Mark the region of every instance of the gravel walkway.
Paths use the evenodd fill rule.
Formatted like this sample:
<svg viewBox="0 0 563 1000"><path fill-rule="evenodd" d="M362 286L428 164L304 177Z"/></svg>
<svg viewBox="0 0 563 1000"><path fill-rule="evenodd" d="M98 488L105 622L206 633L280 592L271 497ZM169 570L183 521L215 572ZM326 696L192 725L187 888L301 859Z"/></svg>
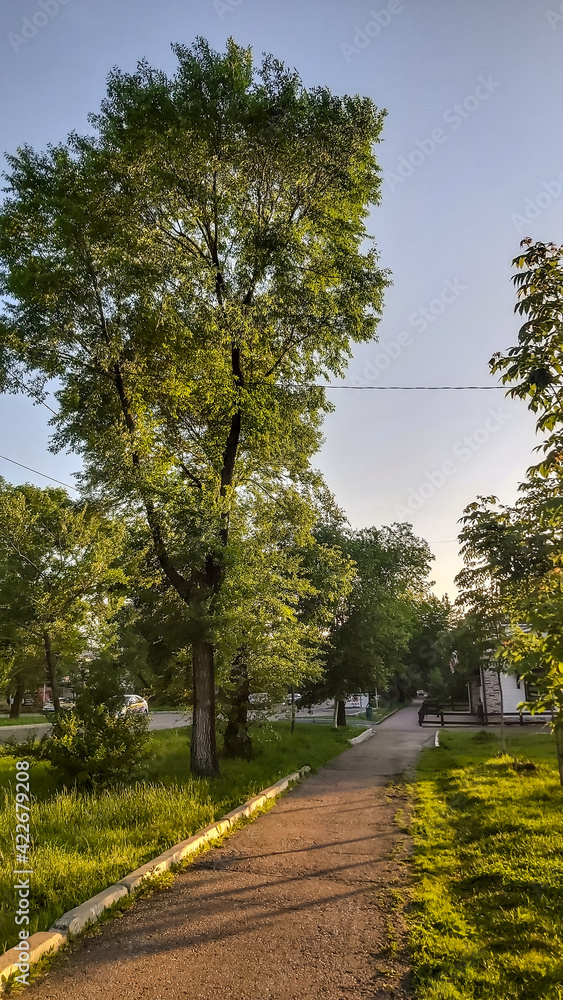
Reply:
<svg viewBox="0 0 563 1000"><path fill-rule="evenodd" d="M378 727L373 737L343 753L280 800L273 809L202 856L176 878L172 887L137 901L132 908L89 934L57 957L47 973L25 990L26 997L56 1000L177 1000L321 1000L380 1000L409 997L408 970L400 954L403 930L397 903L409 876L407 835L401 831L399 811L403 806L400 790L389 786L389 780L412 766L422 745L433 743L434 731L417 727L416 706L401 711Z"/></svg>

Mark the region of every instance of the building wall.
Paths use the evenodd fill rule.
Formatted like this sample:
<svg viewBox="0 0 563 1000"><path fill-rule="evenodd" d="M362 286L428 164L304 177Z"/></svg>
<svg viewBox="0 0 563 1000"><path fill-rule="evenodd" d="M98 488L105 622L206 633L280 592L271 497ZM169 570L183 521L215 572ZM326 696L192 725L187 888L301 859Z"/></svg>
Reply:
<svg viewBox="0 0 563 1000"><path fill-rule="evenodd" d="M483 697L483 702L485 711L488 716L495 715L500 715L501 709L501 698L499 689L498 676L495 670L482 670L481 674ZM509 710L505 706L505 711Z"/></svg>
<svg viewBox="0 0 563 1000"><path fill-rule="evenodd" d="M524 701L526 696L524 688L524 683L520 681L518 676L502 674L501 678L503 693L504 709L505 713L513 713L519 711L518 706L520 702Z"/></svg>
<svg viewBox="0 0 563 1000"><path fill-rule="evenodd" d="M520 713L518 705L527 698L524 681L520 681L516 675L500 673L502 689L504 714ZM486 698L486 708L488 715L500 714L500 699L498 687L498 674L492 670L481 670L482 685ZM530 713L523 713L529 717Z"/></svg>

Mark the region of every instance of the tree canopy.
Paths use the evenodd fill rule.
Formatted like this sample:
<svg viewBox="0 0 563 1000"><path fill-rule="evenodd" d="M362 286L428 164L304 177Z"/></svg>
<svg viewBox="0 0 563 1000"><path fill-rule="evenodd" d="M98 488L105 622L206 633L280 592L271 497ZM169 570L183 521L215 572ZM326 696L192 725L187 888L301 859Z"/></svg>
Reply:
<svg viewBox="0 0 563 1000"><path fill-rule="evenodd" d="M41 489L30 485L12 486L0 480L0 624L3 655L10 663L9 680L17 688L31 675L50 685L55 708L59 708L59 681L62 674L75 672L79 661L99 655L111 645L115 635L115 617L125 598L125 577L120 558L125 530L90 505L70 499L64 490L51 488Z"/></svg>
<svg viewBox="0 0 563 1000"><path fill-rule="evenodd" d="M134 74L112 71L100 112L91 116L92 136L78 136L38 153L26 145L10 158L6 197L0 216L1 291L5 299L1 356L5 391L17 391L24 380L32 394L41 399L47 378L60 382L53 448L72 447L83 459L82 484L86 494L145 517L161 572L190 610L194 694L192 771L206 776L217 772L214 721L214 612L225 577L231 515L238 494L254 481L310 483L310 460L321 441L321 420L330 407L318 380L343 373L353 345L374 337L387 280L366 227L367 212L380 198L380 175L373 150L385 117L367 97L335 97L325 86L306 90L297 74L269 55L255 68L251 51L229 41L223 55L199 38L193 46L173 45L179 68L171 78L142 61Z"/></svg>
<svg viewBox="0 0 563 1000"><path fill-rule="evenodd" d="M519 488L518 500L511 506L501 505L496 497L480 497L466 508L461 536L465 566L458 578L463 602L481 624L481 642L496 640L496 658L505 666L531 681L539 696L527 705L533 711L551 709L557 740L560 776L563 785L563 511L561 460L563 452L563 406L560 395L563 382L563 247L524 239L521 252L514 260L517 297L515 311L526 318L518 333L518 343L504 354L496 353L491 360L491 370L501 374L511 396L525 399L537 418L537 431L547 435L537 449L544 454L541 461L530 468Z"/></svg>
<svg viewBox="0 0 563 1000"><path fill-rule="evenodd" d="M428 578L432 556L426 542L413 534L411 525L395 524L389 527L360 529L332 528L329 533L353 563L351 590L340 601L327 636L325 674L318 684L309 686L304 702L309 704L320 697L330 697L341 703L340 718L344 723L343 706L348 694L386 689L394 673L403 671L403 663L416 622L416 604L427 594Z"/></svg>

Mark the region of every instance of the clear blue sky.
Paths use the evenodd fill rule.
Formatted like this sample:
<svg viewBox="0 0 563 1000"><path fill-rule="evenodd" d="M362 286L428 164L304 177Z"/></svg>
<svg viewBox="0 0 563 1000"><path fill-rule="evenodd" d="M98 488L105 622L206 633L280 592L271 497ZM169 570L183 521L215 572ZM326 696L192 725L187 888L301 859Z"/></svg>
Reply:
<svg viewBox="0 0 563 1000"><path fill-rule="evenodd" d="M556 0L376 0L372 3L337 0L180 0L5 0L0 16L2 148L9 152L25 141L38 148L87 128L86 113L96 110L105 91L105 77L114 64L131 71L140 57L172 72L171 41L189 43L200 34L221 51L229 34L259 55L267 50L299 70L306 85L327 84L335 93L366 93L389 112L378 154L384 173L383 201L370 218L383 264L393 272L378 344L362 345L351 363L346 381L350 385L492 385L487 363L492 353L514 343L517 332L510 264L524 236L563 243L563 15ZM478 494L496 494L509 503L533 456L533 419L522 403L505 401L503 391L419 392L333 390L336 412L326 420L326 442L317 462L354 527L408 519L432 546L437 593L453 592L452 578L459 568L456 538L461 510ZM70 483L78 464L73 456L48 453L48 411L14 396L0 398L0 453ZM0 460L0 473L14 482L43 480Z"/></svg>

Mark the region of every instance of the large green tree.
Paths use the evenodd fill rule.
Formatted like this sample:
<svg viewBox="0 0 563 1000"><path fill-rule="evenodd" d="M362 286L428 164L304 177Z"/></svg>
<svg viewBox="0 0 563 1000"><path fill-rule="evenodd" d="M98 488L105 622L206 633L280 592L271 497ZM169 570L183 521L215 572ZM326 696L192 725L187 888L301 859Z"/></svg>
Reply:
<svg viewBox="0 0 563 1000"><path fill-rule="evenodd" d="M309 704L321 698L333 697L335 704L335 723L346 725L345 704L348 695L363 691L384 690L392 677L402 666L416 622L415 606L427 592L431 555L427 543L413 534L409 524L395 524L378 529L374 527L357 530L332 528L329 534L353 563L353 568L350 592L341 599L328 634L324 678L306 691L303 703Z"/></svg>
<svg viewBox="0 0 563 1000"><path fill-rule="evenodd" d="M11 655L12 681L18 691L18 681L31 675L37 680L37 665L42 664L44 680L50 685L54 707L59 709L59 682L62 674L76 672L86 656L92 658L105 652L114 641L114 618L125 598L125 578L120 558L123 542L123 529L89 505L70 499L64 490L51 488L41 489L32 485L14 486L0 480L0 629L3 648Z"/></svg>
<svg viewBox="0 0 563 1000"><path fill-rule="evenodd" d="M526 318L519 331L517 344L504 353L496 353L491 360L491 371L500 374L510 396L527 400L529 408L537 415L537 431L547 436L537 450L544 454L540 462L530 468L514 505L501 506L495 497L480 497L465 510L461 536L465 566L458 578L464 602L474 617L478 641L496 640L498 657L506 669L513 669L533 683L539 697L527 706L532 710L551 709L557 743L560 777L563 785L563 588L563 485L561 460L563 447L563 247L524 239L521 252L514 260L517 297L515 312Z"/></svg>
<svg viewBox="0 0 563 1000"><path fill-rule="evenodd" d="M9 159L8 193L0 218L1 289L7 300L2 336L6 389L15 389L32 372L29 391L41 395L44 378L56 377L61 384L54 447L72 447L83 457L84 488L145 515L162 573L189 609L193 663L194 714L191 754L192 771L204 775L216 774L213 614L224 581L231 509L237 490L253 479L301 481L309 475L309 459L319 446L322 415L330 408L318 378L342 375L353 344L374 337L386 281L365 225L368 211L380 198L380 176L373 150L385 117L367 97L335 97L325 86L306 90L297 74L269 55L256 70L251 51L229 41L225 54L217 54L201 38L191 47L173 46L179 67L172 78L142 62L133 75L114 70L99 114L92 116L93 137L76 137L41 154L25 147Z"/></svg>
<svg viewBox="0 0 563 1000"><path fill-rule="evenodd" d="M417 689L428 689L431 696L435 693L432 690L436 677L440 678L441 687L446 688L450 673L449 664L452 646L448 652L444 647L444 636L448 635L454 621L454 611L448 597L440 598L433 594L425 594L423 599L413 604L413 628L408 650L404 658L404 670L400 672L395 680L395 690L399 700L413 696Z"/></svg>

